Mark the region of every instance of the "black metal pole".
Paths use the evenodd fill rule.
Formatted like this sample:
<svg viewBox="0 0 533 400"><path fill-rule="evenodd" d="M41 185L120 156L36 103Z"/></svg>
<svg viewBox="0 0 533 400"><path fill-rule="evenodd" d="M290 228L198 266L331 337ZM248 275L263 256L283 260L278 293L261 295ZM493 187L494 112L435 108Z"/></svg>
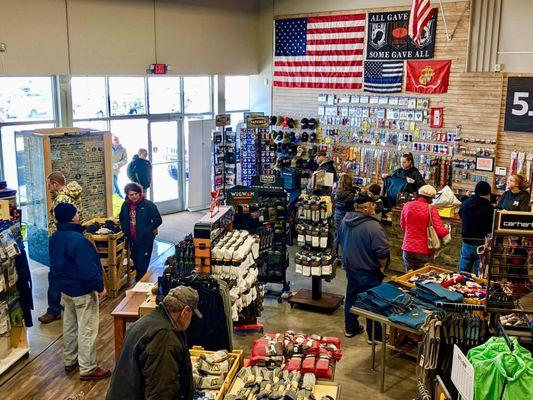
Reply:
<svg viewBox="0 0 533 400"><path fill-rule="evenodd" d="M312 299L315 300L320 300L322 296L322 277L320 276L312 276Z"/></svg>

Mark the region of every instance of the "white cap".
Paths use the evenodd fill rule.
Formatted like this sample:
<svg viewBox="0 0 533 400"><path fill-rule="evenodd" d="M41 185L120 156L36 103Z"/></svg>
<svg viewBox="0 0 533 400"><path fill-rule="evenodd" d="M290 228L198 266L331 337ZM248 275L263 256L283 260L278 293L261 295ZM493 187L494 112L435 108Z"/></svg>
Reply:
<svg viewBox="0 0 533 400"><path fill-rule="evenodd" d="M423 185L418 191L418 193L419 195L431 198L435 198L436 196L436 190L433 186L429 185Z"/></svg>

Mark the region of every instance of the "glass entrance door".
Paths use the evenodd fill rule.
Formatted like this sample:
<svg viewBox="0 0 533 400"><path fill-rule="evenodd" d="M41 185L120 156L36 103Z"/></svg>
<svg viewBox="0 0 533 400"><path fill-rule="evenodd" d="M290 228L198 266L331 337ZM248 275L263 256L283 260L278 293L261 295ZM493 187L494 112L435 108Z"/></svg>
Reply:
<svg viewBox="0 0 533 400"><path fill-rule="evenodd" d="M182 128L181 119L177 119L170 120L151 120L149 124L149 159L151 160L153 169L152 176L151 198L157 205L160 213L167 214L182 211L184 208L184 202L183 155Z"/></svg>

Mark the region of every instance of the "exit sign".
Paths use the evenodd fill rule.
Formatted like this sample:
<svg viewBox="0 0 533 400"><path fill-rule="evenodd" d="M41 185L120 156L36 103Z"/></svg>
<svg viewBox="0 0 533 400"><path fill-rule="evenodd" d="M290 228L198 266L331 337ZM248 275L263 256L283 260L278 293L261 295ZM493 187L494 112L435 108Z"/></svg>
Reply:
<svg viewBox="0 0 533 400"><path fill-rule="evenodd" d="M168 70L168 65L166 64L151 64L149 69L151 73L155 75L159 75L166 74Z"/></svg>

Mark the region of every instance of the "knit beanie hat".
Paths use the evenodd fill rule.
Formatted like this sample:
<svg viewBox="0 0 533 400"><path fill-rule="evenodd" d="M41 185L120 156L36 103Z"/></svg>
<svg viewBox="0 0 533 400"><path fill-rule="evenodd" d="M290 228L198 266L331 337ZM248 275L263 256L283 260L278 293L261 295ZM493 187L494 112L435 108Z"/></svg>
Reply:
<svg viewBox="0 0 533 400"><path fill-rule="evenodd" d="M489 183L484 181L481 181L477 183L475 187L475 194L478 196L483 196L490 195L491 193L491 187Z"/></svg>
<svg viewBox="0 0 533 400"><path fill-rule="evenodd" d="M60 223L67 223L72 221L77 212L77 208L73 204L65 202L61 202L54 209L54 213L56 220Z"/></svg>

